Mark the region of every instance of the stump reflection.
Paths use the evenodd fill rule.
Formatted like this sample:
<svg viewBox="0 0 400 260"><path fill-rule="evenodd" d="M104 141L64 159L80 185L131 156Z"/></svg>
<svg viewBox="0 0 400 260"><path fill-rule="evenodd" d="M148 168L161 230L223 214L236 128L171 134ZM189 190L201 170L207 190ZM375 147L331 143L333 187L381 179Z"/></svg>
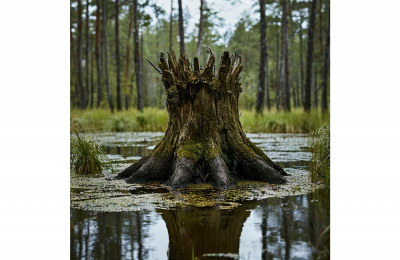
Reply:
<svg viewBox="0 0 400 260"><path fill-rule="evenodd" d="M193 251L196 258L200 257L204 254L211 253L239 253L239 242L244 222L250 215L250 209L254 209L258 203L257 201L243 203L242 206L229 210L210 207L200 208L193 207L179 208L172 210L157 209L156 211L160 213L167 226L169 237L169 253L168 251L169 260L180 259L191 259Z"/></svg>

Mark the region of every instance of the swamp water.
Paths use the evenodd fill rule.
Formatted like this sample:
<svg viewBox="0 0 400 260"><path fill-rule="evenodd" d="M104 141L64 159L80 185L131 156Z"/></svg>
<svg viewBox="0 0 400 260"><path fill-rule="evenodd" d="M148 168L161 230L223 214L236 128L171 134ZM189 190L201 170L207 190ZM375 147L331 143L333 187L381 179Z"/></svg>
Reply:
<svg viewBox="0 0 400 260"><path fill-rule="evenodd" d="M290 174L288 185L270 185L254 182L243 182L231 191L217 191L206 185L193 187L184 190L170 191L161 184L149 185L129 185L122 181L108 181L104 179L116 174L108 171L103 176L85 177L71 177L71 205L70 218L71 226L70 237L71 259L210 259L329 259L329 232L326 227L330 224L329 190L324 190L323 186L311 184L308 177L307 167L311 154L307 144L309 136L296 134L247 134L251 141L263 149L272 160L280 165ZM147 155L161 139L165 133L101 133L85 135L91 136L102 145L117 171L125 168L141 157Z"/></svg>

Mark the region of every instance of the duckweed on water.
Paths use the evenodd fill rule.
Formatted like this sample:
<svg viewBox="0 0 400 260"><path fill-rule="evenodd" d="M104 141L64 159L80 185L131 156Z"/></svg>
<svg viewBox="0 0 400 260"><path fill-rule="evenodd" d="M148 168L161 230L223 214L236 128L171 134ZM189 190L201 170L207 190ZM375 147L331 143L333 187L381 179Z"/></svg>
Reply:
<svg viewBox="0 0 400 260"><path fill-rule="evenodd" d="M84 177L76 175L71 175L71 207L94 211L106 211L110 212L135 211L146 209L162 208L166 209L182 206L211 207L216 207L222 210L235 208L244 200L258 200L270 197L281 197L285 196L306 194L318 188L323 188L322 184L311 183L307 171L295 169L286 169L290 175L286 177L288 182L282 185L277 185L253 181L245 181L239 182L230 189L222 190L214 189L210 184L194 184L190 185L184 189L170 190L161 183L141 184L128 184L123 180L117 180L107 181L104 176L108 178L115 176L108 172L102 176Z"/></svg>

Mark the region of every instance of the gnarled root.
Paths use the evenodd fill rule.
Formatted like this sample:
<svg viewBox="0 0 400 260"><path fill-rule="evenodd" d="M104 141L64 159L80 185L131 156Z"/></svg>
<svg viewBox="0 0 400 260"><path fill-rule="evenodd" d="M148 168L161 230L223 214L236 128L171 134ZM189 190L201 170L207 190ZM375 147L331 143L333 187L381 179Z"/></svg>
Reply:
<svg viewBox="0 0 400 260"><path fill-rule="evenodd" d="M118 174L116 178L117 179L123 179L127 178L131 176L147 161L150 157L151 156L143 156L140 160L130 166L123 171L119 173Z"/></svg>
<svg viewBox="0 0 400 260"><path fill-rule="evenodd" d="M168 178L168 173L170 169L170 163L166 160L159 159L154 156L151 156L143 165L126 180L127 183L143 183L155 181L166 181Z"/></svg>

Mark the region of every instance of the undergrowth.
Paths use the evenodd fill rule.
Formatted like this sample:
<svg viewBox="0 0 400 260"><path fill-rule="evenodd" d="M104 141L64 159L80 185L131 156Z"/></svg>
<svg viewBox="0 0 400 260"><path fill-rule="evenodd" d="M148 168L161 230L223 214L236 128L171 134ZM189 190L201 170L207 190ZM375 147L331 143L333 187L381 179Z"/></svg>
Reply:
<svg viewBox="0 0 400 260"><path fill-rule="evenodd" d="M325 182L327 187L330 187L330 125L324 125L311 133L311 138L309 144L312 150L312 157L310 161L309 168L311 178L313 182L320 181Z"/></svg>
<svg viewBox="0 0 400 260"><path fill-rule="evenodd" d="M80 175L97 174L101 174L104 169L111 167L109 160L101 146L96 143L92 137L83 138L79 136L79 130L76 128L72 128L76 136L71 136L70 141L70 166L72 170L76 173Z"/></svg>
<svg viewBox="0 0 400 260"><path fill-rule="evenodd" d="M93 109L81 111L76 109L70 111L70 124L79 127L85 127L85 131L92 132L101 131L124 132L132 131L136 132L145 131L157 131L164 132L168 125L168 114L166 110L154 108L145 108L143 112L133 109L126 111L112 113L108 110L104 109ZM269 112L266 109L262 115L256 115L254 111L245 110L240 112L240 120L244 131L248 133L311 133L313 130L329 123L330 118L329 113L323 114L318 110L310 113L303 113L303 108L295 108L289 113L279 112L273 109Z"/></svg>

